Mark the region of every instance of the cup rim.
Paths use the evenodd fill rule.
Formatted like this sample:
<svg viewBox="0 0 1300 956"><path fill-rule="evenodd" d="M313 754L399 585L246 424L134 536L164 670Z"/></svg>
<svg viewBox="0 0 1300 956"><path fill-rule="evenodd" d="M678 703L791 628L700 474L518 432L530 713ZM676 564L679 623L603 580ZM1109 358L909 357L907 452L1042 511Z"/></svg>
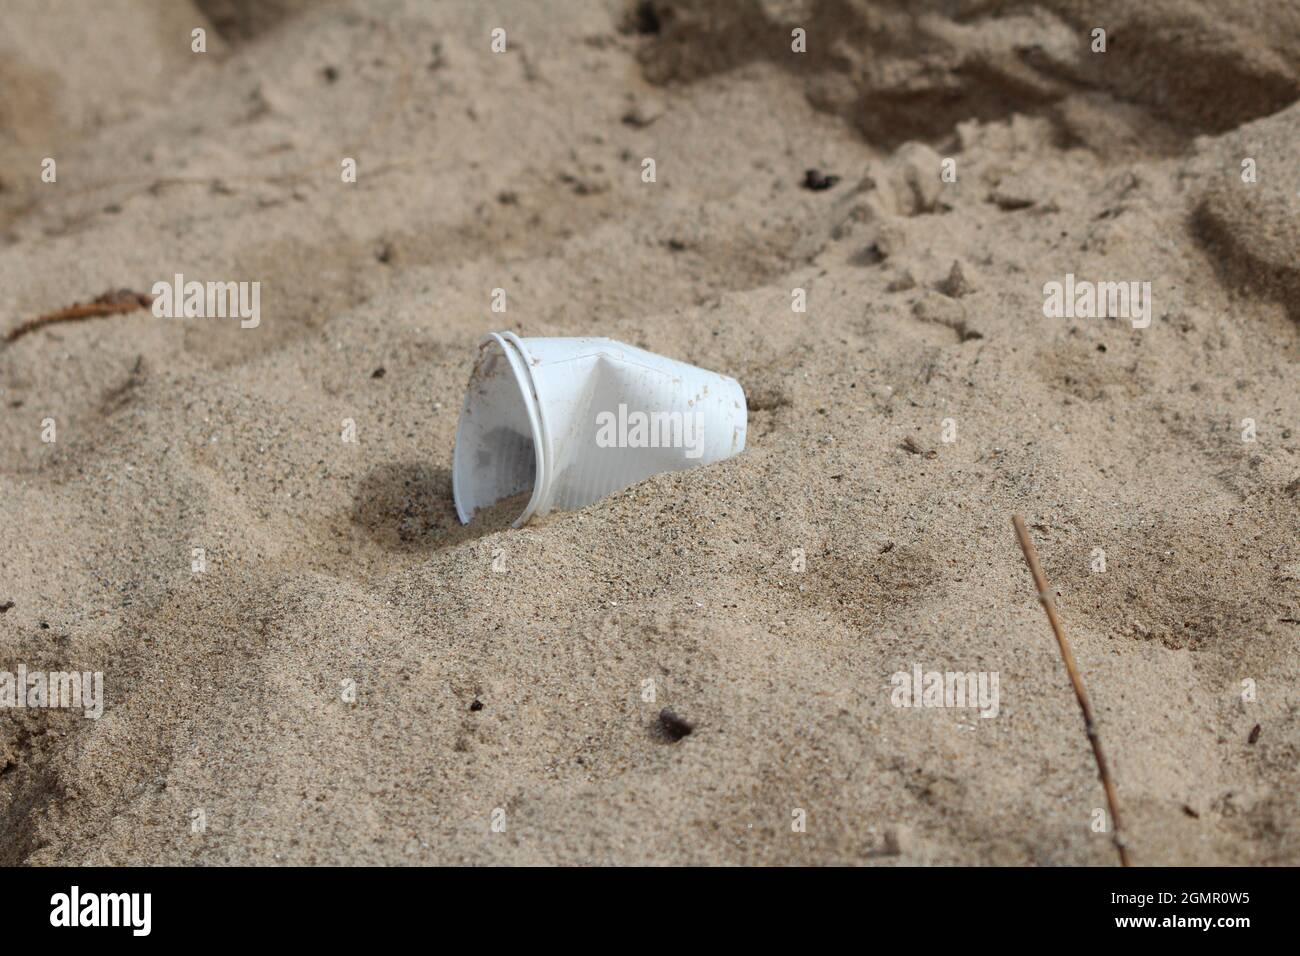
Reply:
<svg viewBox="0 0 1300 956"><path fill-rule="evenodd" d="M549 463L551 458L544 413L530 371L529 353L516 333L508 332L491 333L479 341L480 354L485 347L494 345L501 350L509 365L527 414L531 430L535 457L535 472L531 496L524 510L512 523L512 527L519 528L530 519L539 507L550 481ZM459 519L465 525L473 519L473 511L466 513L463 498L458 457L463 446L463 433L467 420L466 415L473 393L470 389L466 395L457 429L452 471L453 497Z"/></svg>

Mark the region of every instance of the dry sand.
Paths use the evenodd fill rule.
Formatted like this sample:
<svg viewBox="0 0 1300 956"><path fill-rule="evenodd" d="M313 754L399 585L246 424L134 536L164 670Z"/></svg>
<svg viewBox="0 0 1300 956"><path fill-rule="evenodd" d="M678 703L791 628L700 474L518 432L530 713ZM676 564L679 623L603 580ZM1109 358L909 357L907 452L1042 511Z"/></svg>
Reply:
<svg viewBox="0 0 1300 956"><path fill-rule="evenodd" d="M1109 838L1089 826L1104 801L1076 705L1009 525L1015 510L1028 518L1102 726L1137 864L1300 864L1300 547L1300 165L1300 7L1268 1L766 2L546 2L21 2L6 3L0 55L0 329L103 293L173 277L262 282L262 325L132 314L48 327L0 348L0 606L0 668L103 670L107 700L101 720L50 710L0 710L0 863L580 863L1113 864ZM749 448L726 463L652 479L590 507L511 531L507 504L465 529L455 520L449 477L455 422L479 337L501 327L529 335L605 335L738 377L750 400ZM1045 318L1043 285L1066 277L1152 282L1153 321ZM998 672L1000 713L892 707L890 675L912 669ZM800 188L809 167L842 177L830 190ZM658 719L666 706L695 727L679 740ZM208 28L208 53L190 52L193 27ZM1107 28L1108 52L1090 52L1092 27ZM807 54L789 51L793 27L807 29ZM488 308L495 287L508 290L507 315ZM57 158L57 184L39 180L45 156ZM341 182L341 158L357 159L357 183ZM507 30L507 53L490 52L492 28ZM807 314L791 312L792 289L807 290ZM192 548L206 548L207 572L191 572ZM657 182L641 182L642 158L656 159Z"/></svg>

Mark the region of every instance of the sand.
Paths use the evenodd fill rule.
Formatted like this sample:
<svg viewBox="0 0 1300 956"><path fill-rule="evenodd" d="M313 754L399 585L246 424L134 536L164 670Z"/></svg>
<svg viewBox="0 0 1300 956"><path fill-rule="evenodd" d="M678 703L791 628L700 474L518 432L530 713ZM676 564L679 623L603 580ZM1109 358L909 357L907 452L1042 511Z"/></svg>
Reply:
<svg viewBox="0 0 1300 956"><path fill-rule="evenodd" d="M1098 714L1136 864L1300 864L1300 433L1300 12L1275 2L697 2L289 2L8 3L0 52L0 331L106 292L186 279L261 282L261 325L136 312L41 328L0 348L0 607L0 669L102 671L104 715L0 708L0 864L1114 864L1110 835L1093 828L1104 799L1074 697L1009 523L1025 514ZM526 335L603 335L737 377L749 397L749 447L727 462L650 479L589 507L511 530L511 502L461 527L448 476L457 417L479 338L504 327ZM1044 316L1045 284L1077 279L1151 282L1151 322ZM891 675L913 669L998 674L999 713L893 706ZM840 177L828 190L803 189L807 169ZM57 183L40 181L42 158L57 159ZM790 52L793 28L806 30L807 54ZM193 28L207 29L207 53L191 52ZM1095 26L1107 28L1107 52L1090 51ZM507 290L507 313L491 312L492 289Z"/></svg>

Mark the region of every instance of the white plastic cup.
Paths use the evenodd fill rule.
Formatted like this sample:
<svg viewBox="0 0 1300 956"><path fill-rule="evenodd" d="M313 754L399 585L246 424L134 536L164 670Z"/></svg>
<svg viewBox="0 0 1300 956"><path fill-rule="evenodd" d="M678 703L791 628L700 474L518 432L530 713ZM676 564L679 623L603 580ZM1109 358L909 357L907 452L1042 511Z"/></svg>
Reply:
<svg viewBox="0 0 1300 956"><path fill-rule="evenodd" d="M513 527L555 509L574 510L657 473L699 466L730 457L745 449L747 409L743 390L737 380L605 338L521 338L512 332L492 333L482 341L458 424L453 463L453 493L459 519L468 524L476 510L531 488L531 498Z"/></svg>

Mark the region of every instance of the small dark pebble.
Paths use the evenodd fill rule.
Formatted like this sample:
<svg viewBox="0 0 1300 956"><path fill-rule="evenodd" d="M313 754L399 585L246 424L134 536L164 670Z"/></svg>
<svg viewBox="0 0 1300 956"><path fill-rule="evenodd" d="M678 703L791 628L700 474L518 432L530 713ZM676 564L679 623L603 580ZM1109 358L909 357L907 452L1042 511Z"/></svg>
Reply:
<svg viewBox="0 0 1300 956"><path fill-rule="evenodd" d="M642 0L635 8L632 14L632 27L638 34L647 35L652 35L660 33L662 26L660 17L652 0Z"/></svg>
<svg viewBox="0 0 1300 956"><path fill-rule="evenodd" d="M339 72L337 68L331 65L323 68L322 74L328 83L333 83L339 78Z"/></svg>
<svg viewBox="0 0 1300 956"><path fill-rule="evenodd" d="M15 602L11 600L0 603L0 613L4 613L6 612L15 606Z"/></svg>
<svg viewBox="0 0 1300 956"><path fill-rule="evenodd" d="M49 630L49 624L43 621L39 623L40 629L45 630Z"/></svg>
<svg viewBox="0 0 1300 956"><path fill-rule="evenodd" d="M1200 815L1195 809L1185 803L1182 807L1184 814L1192 818L1199 819Z"/></svg>
<svg viewBox="0 0 1300 956"><path fill-rule="evenodd" d="M373 379L379 379L384 377L386 373L386 369L382 366L377 368L372 372L370 377Z"/></svg>
<svg viewBox="0 0 1300 956"><path fill-rule="evenodd" d="M1260 723L1253 726L1248 737L1248 743L1252 745L1256 743L1260 736L1262 729Z"/></svg>
<svg viewBox="0 0 1300 956"><path fill-rule="evenodd" d="M803 188L813 191L821 191L831 189L840 179L839 175L832 174L824 174L814 167L806 170L805 177L802 183Z"/></svg>
<svg viewBox="0 0 1300 956"><path fill-rule="evenodd" d="M672 742L677 742L694 731L694 724L679 716L669 708L665 707L660 711L659 718L662 729Z"/></svg>
<svg viewBox="0 0 1300 956"><path fill-rule="evenodd" d="M484 705L478 698L474 699L469 708L470 712L477 712L484 709Z"/></svg>

